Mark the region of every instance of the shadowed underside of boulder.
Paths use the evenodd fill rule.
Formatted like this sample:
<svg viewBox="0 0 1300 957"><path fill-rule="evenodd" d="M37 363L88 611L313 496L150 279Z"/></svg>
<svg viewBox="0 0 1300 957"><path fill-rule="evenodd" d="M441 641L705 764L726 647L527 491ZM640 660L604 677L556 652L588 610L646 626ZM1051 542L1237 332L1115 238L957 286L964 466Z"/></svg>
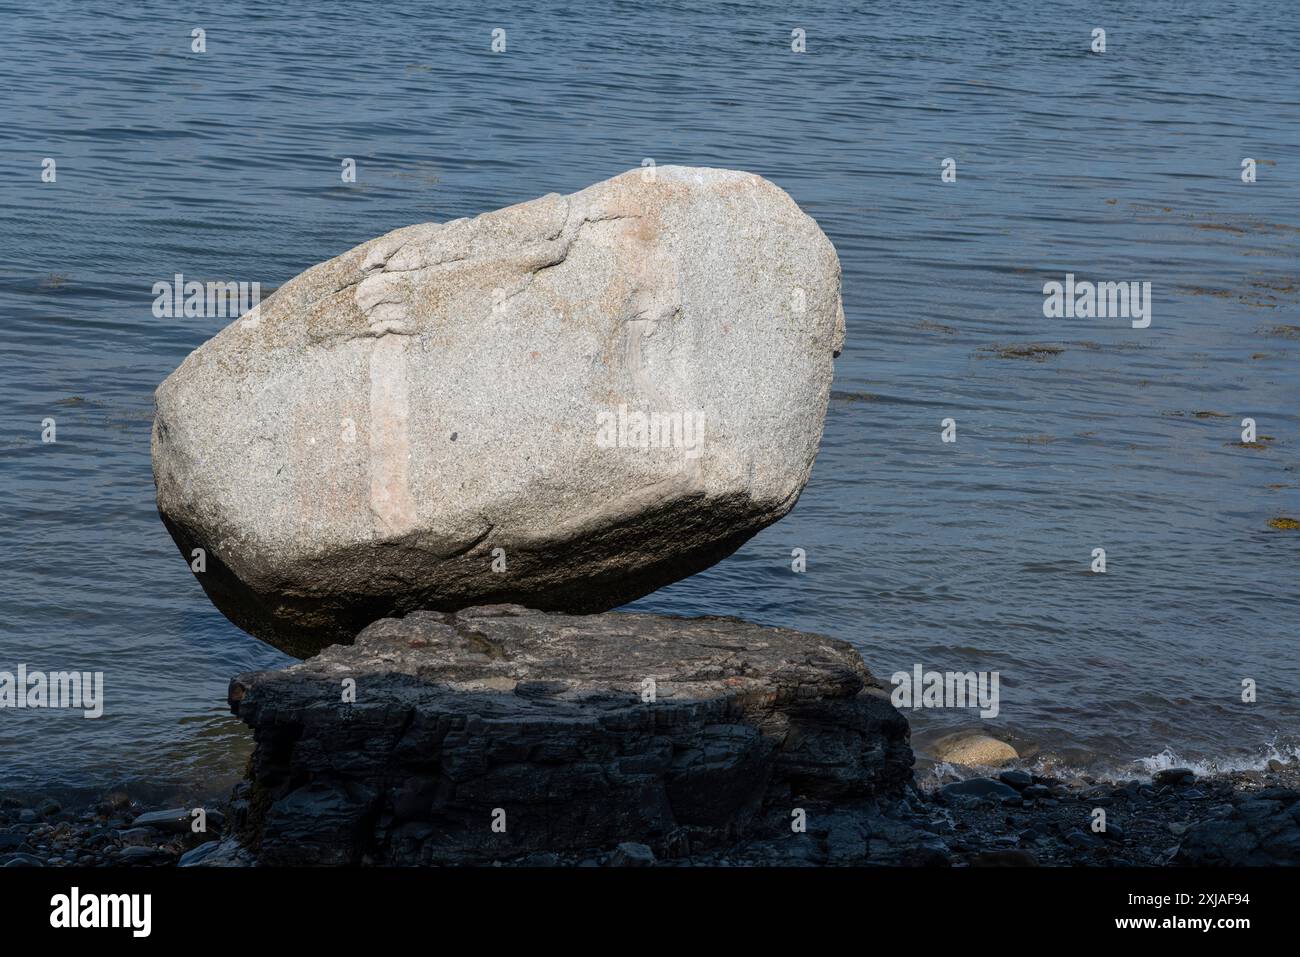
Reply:
<svg viewBox="0 0 1300 957"><path fill-rule="evenodd" d="M249 769L252 795L242 827L243 843L266 864L486 863L540 851L559 852L640 842L669 857L736 840L759 813L809 800L898 795L912 772L907 723L849 645L835 639L719 618L683 619L642 614L561 615L495 605L450 614L423 612L371 624L351 646L335 646L288 670L242 675L230 684L231 709L255 731L256 749Z"/></svg>
<svg viewBox="0 0 1300 957"><path fill-rule="evenodd" d="M339 581L328 567L305 568L297 577L288 569L283 584L259 591L249 586L214 553L207 555L205 571L197 576L210 599L236 625L299 658L307 658L331 643L346 643L371 622L420 610L454 611L476 604L526 603L541 610L587 614L608 610L612 603L628 602L702 570L732 553L769 521L756 522L748 503L735 496L707 504L696 498L658 503L624 522L581 530L569 539L556 538L506 552L507 574L483 573L493 559L481 549L447 557L408 541L374 543L348 548L329 559L346 568ZM184 555L205 541L196 530L164 517L164 522ZM354 568L388 568L386 588L354 580ZM630 552L645 556L645 564L629 570L625 561ZM719 540L718 529L741 523L738 530Z"/></svg>
<svg viewBox="0 0 1300 957"><path fill-rule="evenodd" d="M352 637L370 621L420 608L447 610L503 600L556 610L601 612L716 563L794 506L814 463L843 327L838 258L818 226L780 189L752 173L664 166L628 173L568 196L552 195L470 219L400 228L301 274L189 356L157 390L152 454L160 515L187 559L201 547L208 567L196 575L214 603L240 627L300 657Z"/></svg>

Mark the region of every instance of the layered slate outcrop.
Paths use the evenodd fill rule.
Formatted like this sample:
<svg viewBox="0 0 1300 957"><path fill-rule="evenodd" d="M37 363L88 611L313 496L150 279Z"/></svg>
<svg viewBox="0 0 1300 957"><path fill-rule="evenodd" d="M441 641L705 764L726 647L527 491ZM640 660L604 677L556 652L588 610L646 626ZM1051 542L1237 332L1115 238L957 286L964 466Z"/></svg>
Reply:
<svg viewBox="0 0 1300 957"><path fill-rule="evenodd" d="M899 797L912 774L908 726L851 646L837 639L721 618L686 619L628 612L575 617L505 605L447 613L422 611L372 624L349 646L338 645L288 669L242 675L230 684L230 707L253 729L256 741L240 828L240 841L264 864L486 864L538 853L569 853L635 842L670 860L736 842L760 817L789 817L801 803Z"/></svg>

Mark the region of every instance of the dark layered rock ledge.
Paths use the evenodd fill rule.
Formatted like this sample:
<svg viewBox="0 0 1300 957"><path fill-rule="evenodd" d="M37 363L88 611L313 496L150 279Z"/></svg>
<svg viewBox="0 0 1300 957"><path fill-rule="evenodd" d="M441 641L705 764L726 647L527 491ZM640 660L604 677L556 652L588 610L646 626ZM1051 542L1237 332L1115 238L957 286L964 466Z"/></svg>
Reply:
<svg viewBox="0 0 1300 957"><path fill-rule="evenodd" d="M542 613L517 606L487 606L449 614L426 612L375 622L349 646L337 645L285 670L245 674L231 682L231 709L254 730L256 745L238 825L241 844L265 864L473 864L642 843L660 858L680 858L739 841L757 821L789 818L800 803L900 797L912 776L908 726L851 646L837 639L721 618L692 619L621 613L580 616Z"/></svg>

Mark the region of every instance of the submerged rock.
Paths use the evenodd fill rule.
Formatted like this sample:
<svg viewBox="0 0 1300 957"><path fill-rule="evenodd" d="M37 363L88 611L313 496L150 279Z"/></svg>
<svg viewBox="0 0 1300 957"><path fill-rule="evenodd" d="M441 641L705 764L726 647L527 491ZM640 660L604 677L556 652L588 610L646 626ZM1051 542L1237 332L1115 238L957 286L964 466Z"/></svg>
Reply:
<svg viewBox="0 0 1300 957"><path fill-rule="evenodd" d="M961 732L942 737L934 742L931 749L936 760L964 766L1000 767L1019 759L1019 753L1009 744L984 734Z"/></svg>
<svg viewBox="0 0 1300 957"><path fill-rule="evenodd" d="M675 858L734 841L765 812L787 822L805 802L899 796L912 773L907 723L849 645L836 639L720 618L684 619L643 614L561 615L497 605L449 614L424 611L373 623L349 646L334 646L290 669L241 675L229 687L233 712L254 729L256 747L250 766L251 792L240 832L247 848L267 864L349 864L486 863L534 855L643 844L657 857Z"/></svg>
<svg viewBox="0 0 1300 957"><path fill-rule="evenodd" d="M941 799L964 798L982 798L991 797L999 800L1007 798L1016 798L1020 795L1014 788L1004 783L987 778L977 777L947 784L938 789L938 795Z"/></svg>
<svg viewBox="0 0 1300 957"><path fill-rule="evenodd" d="M785 192L758 176L729 170L662 167L633 171L564 197L555 194L470 219L400 228L306 271L194 352L157 390L153 458L159 513L213 603L243 629L300 657L351 638L373 620L422 608L452 610L492 602L518 602L545 609L591 612L613 608L714 564L792 508L808 479L820 440L833 371L844 333L839 262L830 241Z"/></svg>

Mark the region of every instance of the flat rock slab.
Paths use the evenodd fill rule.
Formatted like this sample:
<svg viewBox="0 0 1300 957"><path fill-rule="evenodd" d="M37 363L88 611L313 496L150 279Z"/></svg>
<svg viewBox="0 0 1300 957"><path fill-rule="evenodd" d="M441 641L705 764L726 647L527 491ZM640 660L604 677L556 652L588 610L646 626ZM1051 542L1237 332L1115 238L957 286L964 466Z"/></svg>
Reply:
<svg viewBox="0 0 1300 957"><path fill-rule="evenodd" d="M421 612L375 622L349 646L338 645L286 670L240 675L229 687L231 709L255 731L256 746L240 834L246 848L267 864L385 864L488 863L533 853L604 849L635 841L667 859L733 841L762 813L812 800L898 795L912 774L908 726L851 646L837 639L721 618L690 619L623 613L576 616L489 605L456 613Z"/></svg>

